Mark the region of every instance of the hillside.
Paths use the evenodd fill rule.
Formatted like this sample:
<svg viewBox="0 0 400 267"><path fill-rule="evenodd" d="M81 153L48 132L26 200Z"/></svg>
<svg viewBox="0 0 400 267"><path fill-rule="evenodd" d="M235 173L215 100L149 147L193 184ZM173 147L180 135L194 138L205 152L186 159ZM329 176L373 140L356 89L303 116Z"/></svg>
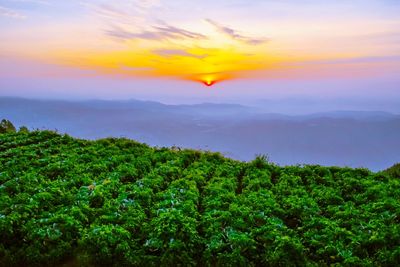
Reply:
<svg viewBox="0 0 400 267"><path fill-rule="evenodd" d="M398 163L385 170L384 171L384 172L393 177L399 178L400 180L400 163Z"/></svg>
<svg viewBox="0 0 400 267"><path fill-rule="evenodd" d="M254 108L245 106L221 104L181 105L168 105L156 102L132 100L122 101L102 101L98 100L86 101L40 100L0 97L0 118L8 118L18 127L23 125L31 129L52 129L79 138L92 140L112 136L133 139L154 146L176 146L195 149L202 149L220 152L234 159L246 161L252 160L256 154L268 154L271 161L280 165L317 164L327 166L347 166L355 168L364 167L374 171L383 170L400 161L400 141L398 137L400 130L400 116L392 113L365 111L341 111L299 115L289 115L274 113L264 113Z"/></svg>
<svg viewBox="0 0 400 267"><path fill-rule="evenodd" d="M126 139L109 138L95 141L82 140L48 131L24 131L16 133L10 132L0 134L0 266L60 265L71 266L87 265L122 266L230 265L269 266L305 266L337 264L351 266L399 266L400 259L400 180L383 173L375 173L365 169L312 166L278 167L261 156L250 162L242 162L223 157L221 154L201 151L152 147Z"/></svg>

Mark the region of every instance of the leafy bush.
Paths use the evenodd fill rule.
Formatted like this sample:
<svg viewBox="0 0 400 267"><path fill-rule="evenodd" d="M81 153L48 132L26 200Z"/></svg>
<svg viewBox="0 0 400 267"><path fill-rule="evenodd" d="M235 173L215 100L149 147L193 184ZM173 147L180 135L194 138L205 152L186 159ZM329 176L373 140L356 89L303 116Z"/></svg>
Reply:
<svg viewBox="0 0 400 267"><path fill-rule="evenodd" d="M383 173L385 173L391 176L396 178L400 178L400 163L396 164L389 168L384 171Z"/></svg>
<svg viewBox="0 0 400 267"><path fill-rule="evenodd" d="M248 163L225 158L221 154L180 149L154 148L129 140L111 138L95 141L80 140L48 131L13 130L8 121L2 121L0 138L0 266L52 266L64 264L115 266L176 266L303 266L400 266L400 181L398 164L384 172L374 173L365 169L313 166L296 166L280 167L269 162L267 156L260 156Z"/></svg>
<svg viewBox="0 0 400 267"><path fill-rule="evenodd" d="M6 133L15 132L16 130L16 128L14 126L9 120L3 119L2 121L1 119L0 126L0 133Z"/></svg>

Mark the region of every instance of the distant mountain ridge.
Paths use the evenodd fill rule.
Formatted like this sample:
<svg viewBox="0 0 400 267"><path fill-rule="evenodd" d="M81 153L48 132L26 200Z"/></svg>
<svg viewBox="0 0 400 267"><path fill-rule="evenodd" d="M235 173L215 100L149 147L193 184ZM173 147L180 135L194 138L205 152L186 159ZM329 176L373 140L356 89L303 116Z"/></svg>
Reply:
<svg viewBox="0 0 400 267"><path fill-rule="evenodd" d="M382 170L400 161L400 139L397 135L400 131L400 115L377 111L340 111L324 112L297 116L275 113L265 113L254 107L231 104L223 104L207 103L191 105L168 105L157 102L136 100L116 101L95 100L79 101L53 100L37 100L6 97L0 97L0 119L5 118L10 120L17 126L25 125L30 128L53 129L83 138L94 139L112 136L130 138L156 146L177 146L191 148L209 149L215 151L221 151L228 156L242 160L250 160L257 154L268 154L273 162L285 165L289 165L306 163L310 164L333 165L357 167L367 167L373 170Z"/></svg>
<svg viewBox="0 0 400 267"><path fill-rule="evenodd" d="M363 119L368 119L372 118L379 119L387 119L400 118L400 115L388 112L380 111L337 110L335 110L328 112L320 112L297 115L290 115L282 113L266 112L260 110L259 108L237 104L225 103L207 103L174 105L170 104L166 104L154 101L145 101L133 99L125 100L80 100L76 101L68 100L47 100L31 99L11 97L0 97L0 108L15 105L27 105L39 107L66 106L77 106L93 108L108 109L137 109L158 110L179 111L190 111L202 113L204 116L204 110L215 111L214 116L225 114L230 112L235 113L243 112L249 114L266 118L308 119L313 118L340 118Z"/></svg>

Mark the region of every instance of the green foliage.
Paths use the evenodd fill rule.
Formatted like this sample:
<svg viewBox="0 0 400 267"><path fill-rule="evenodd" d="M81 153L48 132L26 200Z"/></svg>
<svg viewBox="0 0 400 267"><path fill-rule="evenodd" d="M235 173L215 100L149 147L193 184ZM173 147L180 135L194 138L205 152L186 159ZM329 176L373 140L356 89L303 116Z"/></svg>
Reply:
<svg viewBox="0 0 400 267"><path fill-rule="evenodd" d="M365 169L313 166L294 166L282 167L269 163L267 156L259 156L249 163L230 160L217 153L150 147L130 140L109 138L96 141L79 140L49 131L29 131L22 129L16 133L7 121L1 123L4 130L0 136L0 266L73 266L302 266L400 266L400 182L397 164L385 172L373 173Z"/></svg>
<svg viewBox="0 0 400 267"><path fill-rule="evenodd" d="M19 132L22 133L29 133L29 129L25 126L21 126L19 129Z"/></svg>
<svg viewBox="0 0 400 267"><path fill-rule="evenodd" d="M383 173L388 174L388 175L396 178L400 178L400 163L398 163L389 168L384 171L383 172Z"/></svg>
<svg viewBox="0 0 400 267"><path fill-rule="evenodd" d="M0 123L0 134L3 133L11 133L16 131L16 129L12 123L8 120L4 119L2 119Z"/></svg>

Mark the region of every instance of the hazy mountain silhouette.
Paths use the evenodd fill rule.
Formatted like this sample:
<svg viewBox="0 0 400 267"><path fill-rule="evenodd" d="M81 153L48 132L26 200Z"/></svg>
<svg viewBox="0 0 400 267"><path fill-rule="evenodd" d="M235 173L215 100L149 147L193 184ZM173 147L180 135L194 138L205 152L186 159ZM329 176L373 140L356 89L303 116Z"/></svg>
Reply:
<svg viewBox="0 0 400 267"><path fill-rule="evenodd" d="M385 112L337 111L295 116L273 113L262 113L256 108L232 104L216 104L208 103L193 105L166 105L158 102L131 100L125 101L104 101L100 100L82 101L35 100L1 97L0 102L0 119L7 118L17 126L27 125L29 128L52 129L78 137L92 139L111 136L119 137L124 136L152 145L163 146L178 146L219 151L231 157L243 160L250 160L257 154L268 154L271 160L279 164L313 164L367 167L373 170L384 169L400 161L400 116Z"/></svg>

